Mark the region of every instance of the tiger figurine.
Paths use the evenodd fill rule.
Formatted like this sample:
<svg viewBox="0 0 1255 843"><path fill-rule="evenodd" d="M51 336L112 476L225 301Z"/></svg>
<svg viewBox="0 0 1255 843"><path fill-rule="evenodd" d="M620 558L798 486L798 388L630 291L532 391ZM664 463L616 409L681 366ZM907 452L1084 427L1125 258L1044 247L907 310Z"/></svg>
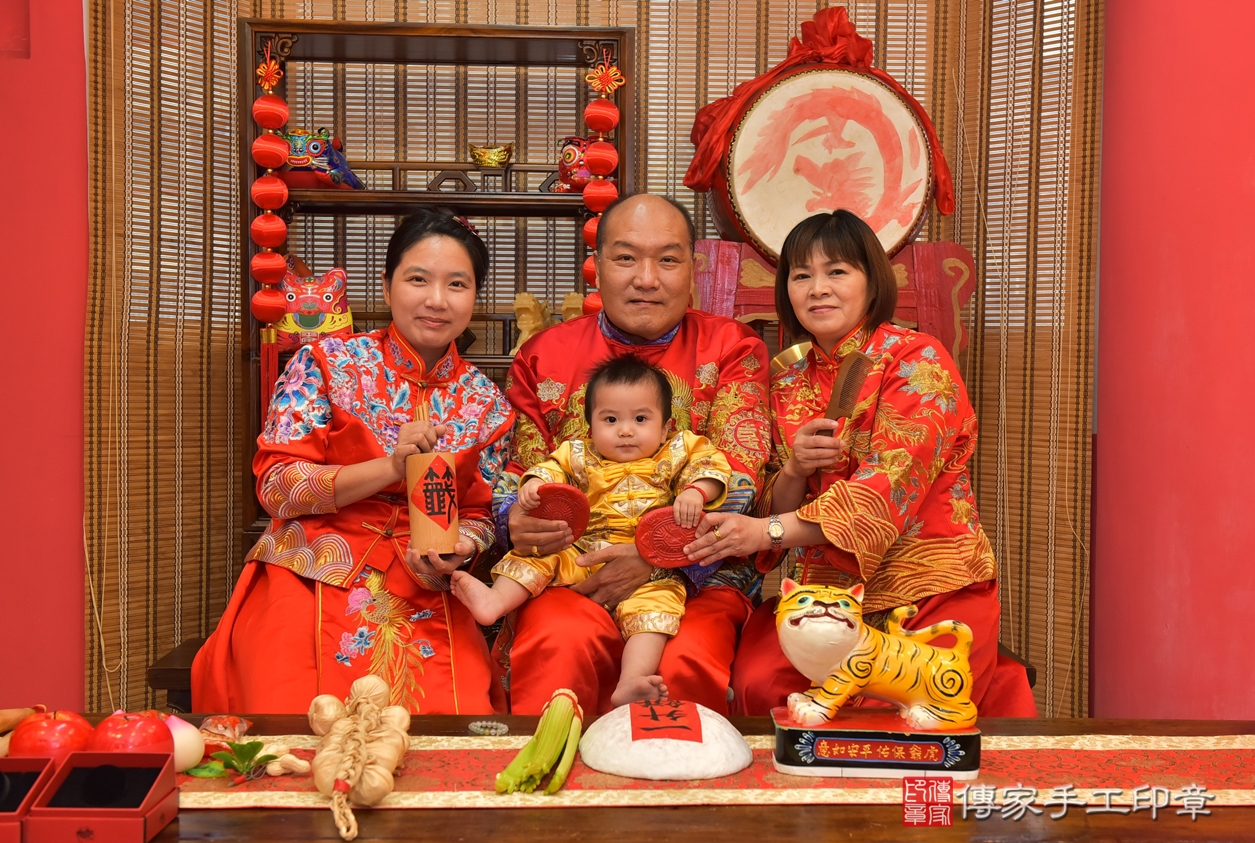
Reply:
<svg viewBox="0 0 1255 843"><path fill-rule="evenodd" d="M862 623L863 584L857 584L848 590L827 586L801 585L787 578L782 581L781 597L776 609L777 632L782 650L793 666L813 683L808 691L788 696L789 716L802 726L815 726L832 719L843 704L858 694L897 704L905 721L916 729L956 729L970 726L976 722L977 708L971 701L972 678L969 659L972 643L971 628L959 621L945 621L917 631L901 629L902 620L916 615L917 607L907 606L892 610L886 634ZM950 633L958 639L954 648L935 647L926 642Z"/></svg>

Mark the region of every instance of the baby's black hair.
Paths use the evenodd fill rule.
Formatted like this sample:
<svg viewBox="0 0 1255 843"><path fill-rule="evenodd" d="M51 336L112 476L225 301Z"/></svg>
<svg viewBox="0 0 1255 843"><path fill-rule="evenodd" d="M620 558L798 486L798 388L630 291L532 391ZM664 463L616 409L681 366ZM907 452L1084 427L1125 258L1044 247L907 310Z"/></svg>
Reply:
<svg viewBox="0 0 1255 843"><path fill-rule="evenodd" d="M673 392L665 374L658 368L649 364L632 354L627 354L610 358L597 365L589 374L585 397L584 415L587 423L591 426L595 405L596 390L599 386L615 384L634 385L652 381L657 388L661 404L662 420L664 424L671 418Z"/></svg>

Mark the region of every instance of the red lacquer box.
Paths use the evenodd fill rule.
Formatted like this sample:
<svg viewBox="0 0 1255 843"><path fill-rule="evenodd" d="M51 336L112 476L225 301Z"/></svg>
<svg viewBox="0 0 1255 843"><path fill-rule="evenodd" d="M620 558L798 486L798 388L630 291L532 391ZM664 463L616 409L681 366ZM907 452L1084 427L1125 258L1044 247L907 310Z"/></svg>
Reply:
<svg viewBox="0 0 1255 843"><path fill-rule="evenodd" d="M9 757L0 759L0 843L22 843L22 823L30 808L55 774L56 768L52 760L45 758Z"/></svg>
<svg viewBox="0 0 1255 843"><path fill-rule="evenodd" d="M178 798L172 756L167 753L122 753L76 752L69 755L52 780L37 797L25 820L24 843L60 843L64 841L89 840L93 843L146 843L175 818L178 811Z"/></svg>

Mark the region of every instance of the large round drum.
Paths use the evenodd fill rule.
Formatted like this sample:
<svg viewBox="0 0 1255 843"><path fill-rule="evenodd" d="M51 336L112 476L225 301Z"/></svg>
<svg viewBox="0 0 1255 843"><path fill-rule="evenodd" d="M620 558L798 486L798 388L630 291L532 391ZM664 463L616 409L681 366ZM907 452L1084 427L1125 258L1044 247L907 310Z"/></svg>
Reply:
<svg viewBox="0 0 1255 843"><path fill-rule="evenodd" d="M845 69L827 68L791 73L758 97L743 115L734 136L720 184L715 185L714 219L723 238L750 242L775 261L786 236L797 223L813 214L845 208L867 221L891 256L918 233L931 197L933 173L926 133L912 109L896 92L872 76Z"/></svg>

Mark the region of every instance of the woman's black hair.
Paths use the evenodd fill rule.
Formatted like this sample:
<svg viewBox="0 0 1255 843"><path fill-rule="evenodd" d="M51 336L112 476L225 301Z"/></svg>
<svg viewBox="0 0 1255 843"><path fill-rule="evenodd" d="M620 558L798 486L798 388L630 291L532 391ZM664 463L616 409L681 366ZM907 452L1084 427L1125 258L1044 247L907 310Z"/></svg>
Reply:
<svg viewBox="0 0 1255 843"><path fill-rule="evenodd" d="M586 422L591 426L596 401L595 397L598 387L605 385L633 385L650 382L656 386L659 396L663 424L670 420L672 407L672 389L665 374L658 368L649 364L631 353L610 358L597 365L590 373L585 392L584 413Z"/></svg>
<svg viewBox="0 0 1255 843"><path fill-rule="evenodd" d="M487 275L489 260L487 247L466 221L454 215L450 210L438 207L421 209L403 218L392 235L387 249L384 276L390 280L406 251L422 240L432 236L444 236L456 240L467 250L473 269L476 293L483 289Z"/></svg>
<svg viewBox="0 0 1255 843"><path fill-rule="evenodd" d="M862 271L867 276L868 313L864 324L869 331L892 319L897 304L897 284L893 268L877 236L867 223L851 211L839 209L829 213L816 214L798 223L786 237L777 267L775 294L777 314L787 333L795 338L809 335L795 313L788 291L789 277L794 266L808 262L816 248L820 248L829 260L847 262Z"/></svg>

